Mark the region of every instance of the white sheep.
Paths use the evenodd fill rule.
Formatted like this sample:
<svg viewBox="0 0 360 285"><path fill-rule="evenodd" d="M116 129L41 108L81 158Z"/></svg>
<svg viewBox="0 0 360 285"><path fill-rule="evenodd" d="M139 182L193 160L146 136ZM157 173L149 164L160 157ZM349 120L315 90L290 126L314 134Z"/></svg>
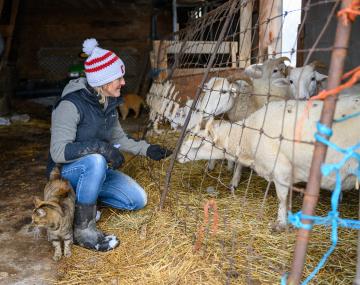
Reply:
<svg viewBox="0 0 360 285"><path fill-rule="evenodd" d="M274 59L269 59L261 64L253 64L244 69L244 74L239 73L232 76L230 80L237 80L239 94L235 97L233 107L226 114L231 122L235 122L244 119L264 105L268 101L281 100L291 98L290 94L289 83L285 78L287 74L287 69L284 62L289 60L286 56ZM232 179L229 186L230 186L232 193L237 186L238 186L242 172L242 166L236 163Z"/></svg>
<svg viewBox="0 0 360 285"><path fill-rule="evenodd" d="M154 123L154 130L159 134L158 125L161 119L165 119L170 122L172 128L176 129L183 126L190 109L193 100L188 100L185 107L180 107L176 99L178 92L175 92L175 87L171 81L163 83L154 83L147 96L147 102L150 109L149 119ZM204 119L224 113L232 107L235 94L237 90L237 85L229 82L226 78L216 77L212 77L204 86L203 90L196 105L187 128L190 129L200 123Z"/></svg>
<svg viewBox="0 0 360 285"><path fill-rule="evenodd" d="M327 76L320 73L315 70L315 69L318 64L319 63L315 61L308 65L301 67L293 68L289 68L289 73L288 77L291 91L293 97L297 99L308 99L312 96L316 95L320 91L325 88Z"/></svg>
<svg viewBox="0 0 360 285"><path fill-rule="evenodd" d="M279 203L278 215L275 230L282 230L286 225L286 215L288 190L292 183L307 182L312 159L314 136L323 105L322 101L314 101L308 115L304 119L301 132L301 142L294 143L294 129L296 121L305 110L307 102L291 100L289 101L277 101L271 102L245 119L235 124L223 121L213 123L209 122L205 130L197 130L195 135L189 135L183 143L177 157L178 161L182 163L202 159L230 159L251 167L262 177L269 181L274 182ZM357 129L360 124L360 115L340 123L335 123L332 128L334 133L331 139L332 142L342 147L347 147L355 145L360 142L360 133ZM356 113L360 111L360 97L353 95L342 95L338 100L334 118L339 118L345 115ZM341 170L342 184L342 190L352 189L355 184L355 176L348 171L355 168L356 161L350 159ZM337 163L342 159L342 155L330 147L327 152L326 163ZM331 175L322 178L321 187L330 190L334 188L335 176Z"/></svg>
<svg viewBox="0 0 360 285"><path fill-rule="evenodd" d="M239 85L238 89L240 94L236 98L232 109L227 112L228 117L231 122L235 122L245 118L263 106L268 101L287 99L292 98L290 97L289 82L285 79L287 70L284 61L289 60L286 56L274 59L269 59L262 64L254 64L249 66L244 70L244 74L240 73L231 76L230 81L237 81Z"/></svg>
<svg viewBox="0 0 360 285"><path fill-rule="evenodd" d="M234 97L237 93L238 89L238 85L234 83L230 83L226 78L218 77L212 77L204 86L202 93L199 98L191 115L191 117L187 127L187 129L191 129L202 122L205 119L222 114L230 110L232 106L234 101ZM175 117L173 117L171 122L172 128L178 128L183 126L188 115L194 99L188 99L184 107L178 107Z"/></svg>

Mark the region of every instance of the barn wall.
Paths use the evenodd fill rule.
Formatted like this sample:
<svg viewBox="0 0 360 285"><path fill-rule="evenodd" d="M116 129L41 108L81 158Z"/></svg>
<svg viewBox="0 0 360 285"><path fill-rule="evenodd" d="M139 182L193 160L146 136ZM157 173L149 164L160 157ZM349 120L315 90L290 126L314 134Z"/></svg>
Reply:
<svg viewBox="0 0 360 285"><path fill-rule="evenodd" d="M323 4L311 7L308 14L304 32L304 45L305 49L310 49L318 37L327 20L329 14L333 6L333 2L328 4ZM359 27L360 21L359 16L358 19L353 23L351 36L349 45L348 55L345 64L345 71L357 67L360 61L360 53L358 52L360 48L360 34L357 27ZM337 22L337 18L333 17L329 26L317 46L319 48L328 48L333 46ZM320 60L329 65L331 56L331 51L327 52L323 51L317 51L311 56L311 60ZM307 53L303 55L306 60Z"/></svg>
<svg viewBox="0 0 360 285"><path fill-rule="evenodd" d="M90 37L95 37L103 48L114 50L125 62L127 73L128 85L135 85L128 80L138 81L145 71L149 51L152 47L151 42L151 24L152 10L151 1L140 0L126 1L113 1L109 0L93 1L79 1L39 0L21 1L16 27L13 48L15 54L17 70L20 78L34 80L60 80L65 78L70 65L79 61L78 55L81 50L83 40ZM169 25L162 24L158 33L167 33L163 29ZM161 17L164 22L172 18Z"/></svg>
<svg viewBox="0 0 360 285"><path fill-rule="evenodd" d="M178 76L175 76L172 80L176 87L175 90L179 91L179 98L183 103L186 102L188 98L194 99L193 98L195 97L197 89L200 85L204 75L204 73L200 73L198 74ZM210 72L208 76L208 78L215 77L213 76L222 77L227 77L234 74L235 73L239 71L236 69L226 69L226 70Z"/></svg>

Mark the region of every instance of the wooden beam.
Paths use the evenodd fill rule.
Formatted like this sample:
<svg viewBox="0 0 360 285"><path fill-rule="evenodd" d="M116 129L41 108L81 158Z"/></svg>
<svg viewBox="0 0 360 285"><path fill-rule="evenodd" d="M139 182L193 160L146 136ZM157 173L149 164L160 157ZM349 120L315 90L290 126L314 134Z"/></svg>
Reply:
<svg viewBox="0 0 360 285"><path fill-rule="evenodd" d="M211 54L213 51L216 44L216 41L186 41L184 49L183 47L183 52L186 54L197 54L195 53L204 54ZM179 41L167 41L167 53L175 54L180 52L181 47L183 42ZM222 42L217 52L217 54L231 54L232 50L231 49L231 43L233 42Z"/></svg>
<svg viewBox="0 0 360 285"><path fill-rule="evenodd" d="M282 26L282 17L278 15L282 15L282 0L271 0L273 1L265 0L260 0L259 26L259 61L263 61L270 55L276 55L281 56L282 38L281 28Z"/></svg>
<svg viewBox="0 0 360 285"><path fill-rule="evenodd" d="M231 59L231 66L232 68L236 68L237 66L237 62L238 46L238 42L232 42L230 43Z"/></svg>
<svg viewBox="0 0 360 285"><path fill-rule="evenodd" d="M241 5L240 12L240 27L239 50L239 67L244 68L251 64L251 46L252 42L251 38L252 34L252 20L253 4L253 0L249 0L245 5Z"/></svg>

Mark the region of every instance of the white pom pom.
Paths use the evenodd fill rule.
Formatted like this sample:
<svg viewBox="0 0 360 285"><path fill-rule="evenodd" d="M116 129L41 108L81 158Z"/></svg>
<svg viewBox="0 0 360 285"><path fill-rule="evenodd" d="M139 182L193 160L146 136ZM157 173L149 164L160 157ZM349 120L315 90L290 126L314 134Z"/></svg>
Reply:
<svg viewBox="0 0 360 285"><path fill-rule="evenodd" d="M90 39L86 39L83 43L83 52L87 54L89 56L91 55L93 51L98 45L98 43L96 39L92 38Z"/></svg>

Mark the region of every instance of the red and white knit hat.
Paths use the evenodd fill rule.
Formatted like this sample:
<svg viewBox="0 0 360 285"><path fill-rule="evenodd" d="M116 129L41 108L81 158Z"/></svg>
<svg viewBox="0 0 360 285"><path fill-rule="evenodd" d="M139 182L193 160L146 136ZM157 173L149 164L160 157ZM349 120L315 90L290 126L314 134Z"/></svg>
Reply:
<svg viewBox="0 0 360 285"><path fill-rule="evenodd" d="M100 48L96 39L92 38L90 39L86 39L83 44L83 52L89 56L86 60L84 64L86 77L88 82L90 86L94 87L98 87L124 76L125 72L125 66L123 62L114 52Z"/></svg>

